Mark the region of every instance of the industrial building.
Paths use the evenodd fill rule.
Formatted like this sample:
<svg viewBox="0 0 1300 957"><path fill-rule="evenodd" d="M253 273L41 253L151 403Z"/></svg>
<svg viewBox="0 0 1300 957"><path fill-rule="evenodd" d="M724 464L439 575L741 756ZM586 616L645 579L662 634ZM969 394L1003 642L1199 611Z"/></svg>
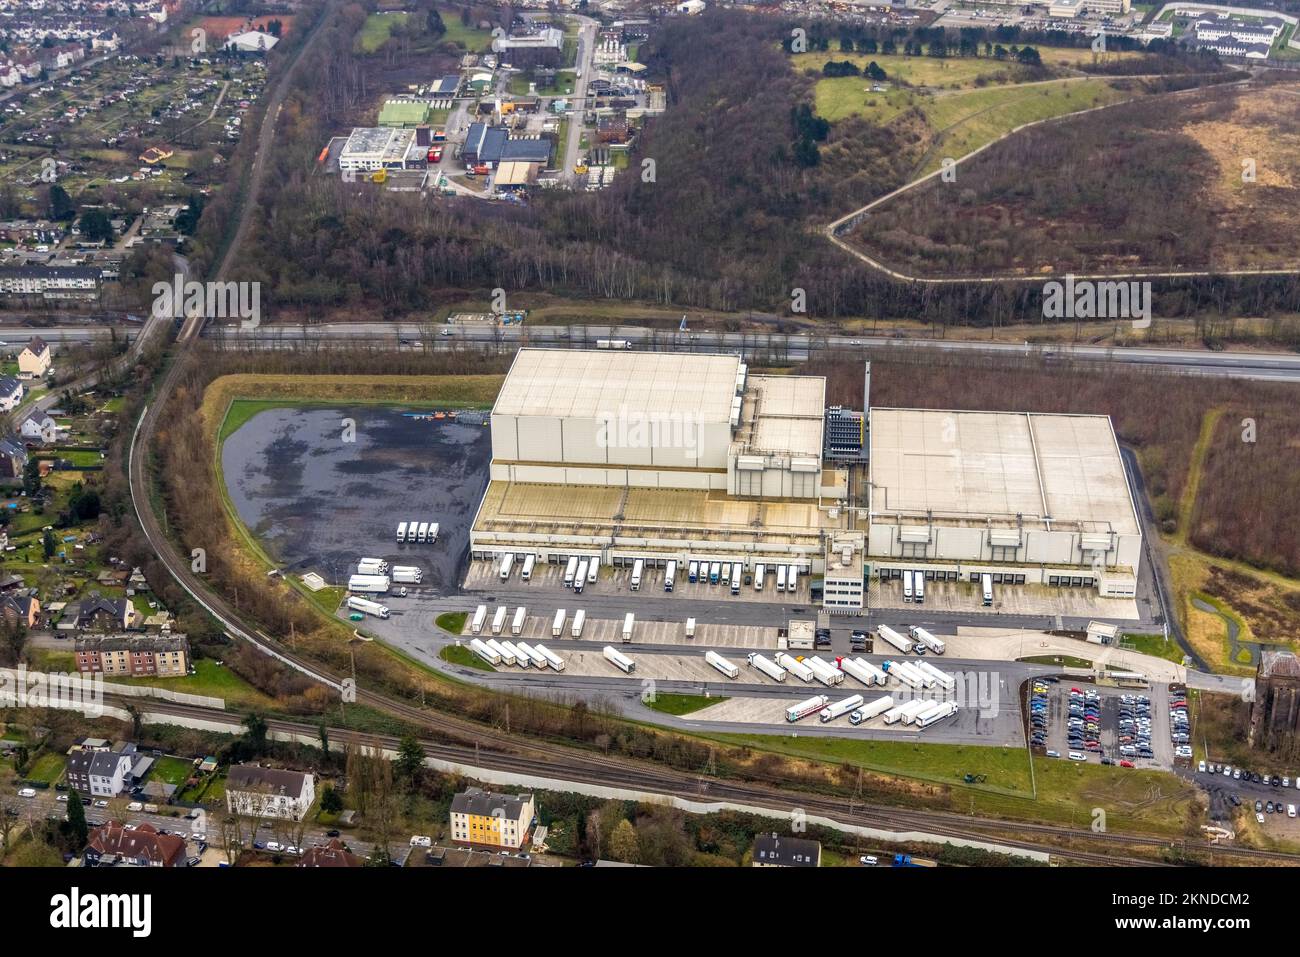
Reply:
<svg viewBox="0 0 1300 957"><path fill-rule="evenodd" d="M416 129L402 128L374 127L353 129L339 155L338 164L340 170L346 172L375 172L382 169L390 172L408 169L423 169L427 164L427 152L417 140Z"/></svg>
<svg viewBox="0 0 1300 957"><path fill-rule="evenodd" d="M855 424L869 462L841 466L828 454L825 429L843 415L828 416L822 377L752 374L735 355L644 353L616 348L589 350L524 348L519 350L491 414L492 454L489 483L470 530L471 557L490 561L510 552L554 564L597 555L604 566L698 561L741 562L747 574L759 563L794 566L813 578L827 612L853 614L864 609L870 579L888 581L911 569L937 581L978 581L987 572L996 583L1092 588L1104 597L1133 597L1142 547L1141 529L1112 427L1107 416L875 408Z"/></svg>

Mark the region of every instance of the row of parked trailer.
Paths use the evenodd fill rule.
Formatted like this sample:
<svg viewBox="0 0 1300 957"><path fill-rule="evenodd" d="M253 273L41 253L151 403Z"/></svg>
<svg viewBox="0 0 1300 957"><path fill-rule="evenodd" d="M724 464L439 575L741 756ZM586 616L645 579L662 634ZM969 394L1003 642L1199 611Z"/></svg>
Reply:
<svg viewBox="0 0 1300 957"><path fill-rule="evenodd" d="M924 654L928 651L942 656L946 650L946 643L922 627L916 626L910 628L906 637L886 624L877 626L877 636L904 654Z"/></svg>
<svg viewBox="0 0 1300 957"><path fill-rule="evenodd" d="M396 538L397 543L426 543L431 544L436 541L440 527L438 522L400 522L397 527Z"/></svg>
<svg viewBox="0 0 1300 957"><path fill-rule="evenodd" d="M883 696L868 704L861 694L856 694L832 703L827 695L815 695L784 710L787 722L794 723L816 713L821 723L828 723L848 714L851 725L857 726L868 720L883 715L884 724L890 725L900 722L922 730L957 713L959 709L955 702L913 699L896 706L892 696Z"/></svg>
<svg viewBox="0 0 1300 957"><path fill-rule="evenodd" d="M403 584L422 584L423 570L417 566L391 565L383 559L364 557L358 560L357 574L364 577L387 576L392 583Z"/></svg>
<svg viewBox="0 0 1300 957"><path fill-rule="evenodd" d="M925 602L925 573L921 570L903 570L902 575L903 602L920 604ZM991 573L983 573L980 577L983 607L991 607L993 603L993 577Z"/></svg>
<svg viewBox="0 0 1300 957"><path fill-rule="evenodd" d="M771 659L760 653L750 653L747 657L747 664L776 681L783 682L790 673L806 683L816 680L829 687L841 684L846 673L866 686L884 686L890 677L915 690L939 688L946 692L953 692L956 687L956 678L925 661L912 663L886 660L881 668L864 658L838 658L834 666L816 656L797 658L785 652L777 652Z"/></svg>
<svg viewBox="0 0 1300 957"><path fill-rule="evenodd" d="M527 668L531 666L543 670L549 669L559 672L565 669L565 661L541 644L530 645L521 641L515 642L505 639L488 638L484 639L474 638L469 643L470 651L491 665L507 665Z"/></svg>

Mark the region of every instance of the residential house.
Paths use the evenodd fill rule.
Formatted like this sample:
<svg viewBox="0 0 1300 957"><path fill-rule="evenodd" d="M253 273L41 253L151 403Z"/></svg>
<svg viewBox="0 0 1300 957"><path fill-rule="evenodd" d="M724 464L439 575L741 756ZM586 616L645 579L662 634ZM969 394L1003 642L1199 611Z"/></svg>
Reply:
<svg viewBox="0 0 1300 957"><path fill-rule="evenodd" d="M3 596L0 600L0 615L3 619L6 626L10 628L20 625L29 629L37 627L40 617L41 606L38 598L33 595L23 595L14 594Z"/></svg>
<svg viewBox="0 0 1300 957"><path fill-rule="evenodd" d="M52 359L50 345L38 336L33 336L18 355L19 372L24 376L31 377L42 377L49 371Z"/></svg>
<svg viewBox="0 0 1300 957"><path fill-rule="evenodd" d="M131 627L134 612L130 602L125 599L111 599L103 597L97 591L92 591L89 597L79 602L72 602L65 608L64 619L72 618L76 629L83 630L108 631L122 631Z"/></svg>
<svg viewBox="0 0 1300 957"><path fill-rule="evenodd" d="M228 810L233 813L260 818L276 818L299 821L315 802L315 779L311 773L261 767L256 765L240 765L230 769L225 786Z"/></svg>
<svg viewBox="0 0 1300 957"><path fill-rule="evenodd" d="M302 868L315 867L365 867L365 861L360 857L351 853L339 839L333 837L324 846L314 846L305 850L297 865Z"/></svg>
<svg viewBox="0 0 1300 957"><path fill-rule="evenodd" d="M24 417L19 427L19 433L25 439L35 444L48 446L56 442L59 436L59 428L54 419L44 412L33 410Z"/></svg>
<svg viewBox="0 0 1300 957"><path fill-rule="evenodd" d="M24 386L16 377L5 375L0 377L0 412L10 412L19 405L25 392Z"/></svg>
<svg viewBox="0 0 1300 957"><path fill-rule="evenodd" d="M92 300L98 297L102 276L100 269L90 266L27 266L0 266L0 295L6 296L29 297L39 296L47 300L85 299Z"/></svg>
<svg viewBox="0 0 1300 957"><path fill-rule="evenodd" d="M15 437L0 438L0 481L7 480L22 480L28 459L27 452L23 444Z"/></svg>
<svg viewBox="0 0 1300 957"><path fill-rule="evenodd" d="M454 796L450 811L451 837L456 843L516 850L522 847L535 818L535 800L532 794L515 795L487 792L475 786Z"/></svg>
<svg viewBox="0 0 1300 957"><path fill-rule="evenodd" d="M136 761L136 748L134 744L125 744L121 750L75 750L69 757L66 770L67 784L81 795L99 798L114 798L128 790L130 783L130 773Z"/></svg>
<svg viewBox="0 0 1300 957"><path fill-rule="evenodd" d="M121 635L95 636L80 636L75 641L76 670L83 674L101 673L108 677L118 676L135 677L141 676L182 677L188 674L191 647L183 633L147 636Z"/></svg>
<svg viewBox="0 0 1300 957"><path fill-rule="evenodd" d="M791 837L771 833L758 835L755 840L752 858L752 867L819 867L821 855L820 841Z"/></svg>
<svg viewBox="0 0 1300 957"><path fill-rule="evenodd" d="M150 824L139 824L130 829L120 822L108 822L92 831L83 856L84 865L89 866L183 867L186 860L186 842L177 834L162 834Z"/></svg>

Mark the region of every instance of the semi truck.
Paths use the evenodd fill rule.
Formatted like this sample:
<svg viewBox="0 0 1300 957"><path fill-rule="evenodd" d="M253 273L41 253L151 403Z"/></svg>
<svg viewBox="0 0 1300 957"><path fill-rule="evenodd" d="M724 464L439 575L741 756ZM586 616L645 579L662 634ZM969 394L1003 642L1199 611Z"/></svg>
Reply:
<svg viewBox="0 0 1300 957"><path fill-rule="evenodd" d="M810 667L784 652L777 652L774 659L777 664L806 683L814 679L815 674Z"/></svg>
<svg viewBox="0 0 1300 957"><path fill-rule="evenodd" d="M558 672L563 671L565 666L565 661L544 646L536 643L533 647L546 661L549 667Z"/></svg>
<svg viewBox="0 0 1300 957"><path fill-rule="evenodd" d="M494 651L486 644L482 640L475 638L469 644L470 651L475 654L485 661L492 665L499 665L501 662L501 656Z"/></svg>
<svg viewBox="0 0 1300 957"><path fill-rule="evenodd" d="M694 583L698 582L699 574L699 561L690 561L688 568L688 580L690 583Z"/></svg>
<svg viewBox="0 0 1300 957"><path fill-rule="evenodd" d="M384 575L378 575L356 574L349 578L348 588L350 592L366 594L386 594L390 587L390 579Z"/></svg>
<svg viewBox="0 0 1300 957"><path fill-rule="evenodd" d="M389 618L389 609L380 603L351 595L347 600L347 608L384 619Z"/></svg>
<svg viewBox="0 0 1300 957"><path fill-rule="evenodd" d="M869 686L884 685L887 681L887 675L864 660L856 660L848 658L842 658L838 660L839 669L854 678L863 684Z"/></svg>
<svg viewBox="0 0 1300 957"><path fill-rule="evenodd" d="M940 655L944 654L946 647L945 642L934 636L925 629L919 626L915 626L910 629L909 636L919 644L922 645L935 654Z"/></svg>
<svg viewBox="0 0 1300 957"><path fill-rule="evenodd" d="M886 625L878 625L877 633L880 638L899 650L903 654L911 653L913 649L913 642L909 639L902 636L898 632Z"/></svg>
<svg viewBox="0 0 1300 957"><path fill-rule="evenodd" d="M743 567L741 563L733 563L731 571L730 589L732 595L738 595L740 591Z"/></svg>
<svg viewBox="0 0 1300 957"><path fill-rule="evenodd" d="M571 629L571 638L580 638L582 633L585 622L585 610L579 609L574 616Z"/></svg>
<svg viewBox="0 0 1300 957"><path fill-rule="evenodd" d="M631 590L635 591L639 590L644 570L644 559L636 559L634 562L630 585Z"/></svg>
<svg viewBox="0 0 1300 957"><path fill-rule="evenodd" d="M981 581L983 601L983 606L990 607L993 605L993 582L991 573L983 573L981 576Z"/></svg>
<svg viewBox="0 0 1300 957"><path fill-rule="evenodd" d="M909 570L902 571L902 579L903 599L905 603L911 603L913 600L913 573Z"/></svg>
<svg viewBox="0 0 1300 957"><path fill-rule="evenodd" d="M544 670L548 667L548 660L538 652L535 647L530 646L522 642L518 642L514 645L522 654L526 656L530 663L539 669Z"/></svg>
<svg viewBox="0 0 1300 957"><path fill-rule="evenodd" d="M633 633L635 622L635 614L630 612L625 615L622 631L622 641L625 643L632 641Z"/></svg>
<svg viewBox="0 0 1300 957"><path fill-rule="evenodd" d="M916 663L915 667L923 673L933 678L936 683L940 687L946 692L952 692L955 688L956 684L956 680L953 676L938 669L928 662L922 661Z"/></svg>
<svg viewBox="0 0 1300 957"><path fill-rule="evenodd" d="M816 679L829 687L842 683L845 674L816 656L804 658L804 663L812 670Z"/></svg>
<svg viewBox="0 0 1300 957"><path fill-rule="evenodd" d="M913 571L913 590L914 592L913 601L918 604L923 604L925 600L925 573L920 570Z"/></svg>
<svg viewBox="0 0 1300 957"><path fill-rule="evenodd" d="M562 608L556 610L553 620L552 629L552 638L558 638L562 637L564 627L566 619L566 610Z"/></svg>
<svg viewBox="0 0 1300 957"><path fill-rule="evenodd" d="M521 634L526 620L527 613L525 606L519 606L516 610L512 623L511 630L512 635L517 636Z"/></svg>
<svg viewBox="0 0 1300 957"><path fill-rule="evenodd" d="M776 681L783 682L787 675L787 671L761 654L751 653L747 657L748 664Z"/></svg>
<svg viewBox="0 0 1300 957"><path fill-rule="evenodd" d="M959 709L957 704L952 701L946 701L938 704L937 708L928 711L922 715L918 715L915 722L920 731L957 713Z"/></svg>
<svg viewBox="0 0 1300 957"><path fill-rule="evenodd" d="M739 674L739 669L725 658L713 651L709 651L705 653L705 659L708 664L729 678L735 679Z"/></svg>
<svg viewBox="0 0 1300 957"><path fill-rule="evenodd" d="M850 724L855 726L880 715L888 711L894 707L894 700L892 696L885 695L852 712L849 717Z"/></svg>
<svg viewBox="0 0 1300 957"><path fill-rule="evenodd" d="M898 662L897 667L900 673L904 673L908 675L918 682L920 687L927 688L931 688L935 686L936 682L934 678L928 675L911 662Z"/></svg>
<svg viewBox="0 0 1300 957"><path fill-rule="evenodd" d="M849 697L829 705L820 711L819 718L822 723L826 723L856 710L865 701L861 695L855 694Z"/></svg>
<svg viewBox="0 0 1300 957"><path fill-rule="evenodd" d="M588 568L588 561L585 559L579 559L572 584L573 589L576 594L581 594L585 587Z"/></svg>
<svg viewBox="0 0 1300 957"><path fill-rule="evenodd" d="M398 543L402 543L406 541L407 523L405 522L400 522L397 527L396 540Z"/></svg>
<svg viewBox="0 0 1300 957"><path fill-rule="evenodd" d="M665 572L664 583L664 592L671 592L674 590L675 578L677 563L675 560L670 560L667 564Z"/></svg>
<svg viewBox="0 0 1300 957"><path fill-rule="evenodd" d="M596 584L598 577L600 562L599 556L594 556L588 560L587 579L587 584Z"/></svg>
<svg viewBox="0 0 1300 957"><path fill-rule="evenodd" d="M625 673L632 674L635 670L635 664L633 660L620 652L612 646L606 645L603 650L603 654L605 658Z"/></svg>
<svg viewBox="0 0 1300 957"><path fill-rule="evenodd" d="M429 523L425 522L422 522L417 525L416 539L418 543L425 543L428 541Z"/></svg>
<svg viewBox="0 0 1300 957"><path fill-rule="evenodd" d="M489 638L484 640L484 644L497 654L500 658L501 662L507 665L512 665L515 663L513 655L507 651L505 647L495 638Z"/></svg>
<svg viewBox="0 0 1300 957"><path fill-rule="evenodd" d="M502 558L500 566L499 576L500 580L505 581L509 578L514 562L514 553L507 553Z"/></svg>
<svg viewBox="0 0 1300 957"><path fill-rule="evenodd" d="M422 570L414 566L393 566L391 570L391 580L396 583L407 584L420 584L422 581Z"/></svg>
<svg viewBox="0 0 1300 957"><path fill-rule="evenodd" d="M753 582L754 591L761 591L763 587L763 581L765 576L766 568L765 563L758 563L755 567Z"/></svg>
<svg viewBox="0 0 1300 957"><path fill-rule="evenodd" d="M383 575L389 572L389 563L381 559L373 558L361 558L358 562L358 574L365 575Z"/></svg>
<svg viewBox="0 0 1300 957"><path fill-rule="evenodd" d="M471 630L472 634L477 635L481 633L486 621L487 611L487 606L483 604L478 605L471 621Z"/></svg>
<svg viewBox="0 0 1300 957"><path fill-rule="evenodd" d="M934 700L922 699L914 699L901 706L901 720L903 724L908 725L914 724L917 716L931 710L935 704Z"/></svg>
<svg viewBox="0 0 1300 957"><path fill-rule="evenodd" d="M896 678L901 682L911 688L917 689L922 687L922 683L918 677L904 669L901 663L890 660L887 660L882 663L885 671L888 675Z"/></svg>
<svg viewBox="0 0 1300 957"><path fill-rule="evenodd" d="M814 713L820 712L829 702L829 698L824 695L816 695L797 704L787 708L785 712L786 720L791 723L796 722Z"/></svg>
<svg viewBox="0 0 1300 957"><path fill-rule="evenodd" d="M497 635L501 634L508 611L506 606L499 606L496 610L491 625L491 635Z"/></svg>
<svg viewBox="0 0 1300 957"><path fill-rule="evenodd" d="M424 539L427 543L431 544L435 542L439 533L440 525L436 522L430 522L426 530L426 538Z"/></svg>
<svg viewBox="0 0 1300 957"><path fill-rule="evenodd" d="M535 564L536 555L531 553L525 556L521 572L521 581L530 581Z"/></svg>
<svg viewBox="0 0 1300 957"><path fill-rule="evenodd" d="M721 573L721 562L711 562L709 570L709 584L717 584Z"/></svg>
<svg viewBox="0 0 1300 957"><path fill-rule="evenodd" d="M572 587L574 582L579 559L575 556L570 556L567 561L564 576L563 583L566 588Z"/></svg>
<svg viewBox="0 0 1300 957"><path fill-rule="evenodd" d="M776 589L778 592L786 590L786 582L787 570L785 565L777 565L777 574Z"/></svg>

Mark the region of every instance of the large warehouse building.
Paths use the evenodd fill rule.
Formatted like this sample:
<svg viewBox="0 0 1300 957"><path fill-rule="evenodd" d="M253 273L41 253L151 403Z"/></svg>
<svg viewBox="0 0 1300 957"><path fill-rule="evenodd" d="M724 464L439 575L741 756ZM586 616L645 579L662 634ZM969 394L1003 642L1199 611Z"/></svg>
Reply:
<svg viewBox="0 0 1300 957"><path fill-rule="evenodd" d="M870 577L887 581L910 569L940 581L976 581L987 571L998 583L1095 588L1102 596L1131 597L1141 550L1141 531L1110 420L1104 416L872 409L867 416L868 480L865 491L850 496L850 469L824 464L825 380L819 377L751 374L737 356L527 348L519 350L493 410L491 478L470 533L472 558L493 560L508 552L558 564L577 554L619 567L643 558L650 567L693 560L743 563L747 573L759 562L791 564L823 581L826 609L849 613L862 609Z"/></svg>

